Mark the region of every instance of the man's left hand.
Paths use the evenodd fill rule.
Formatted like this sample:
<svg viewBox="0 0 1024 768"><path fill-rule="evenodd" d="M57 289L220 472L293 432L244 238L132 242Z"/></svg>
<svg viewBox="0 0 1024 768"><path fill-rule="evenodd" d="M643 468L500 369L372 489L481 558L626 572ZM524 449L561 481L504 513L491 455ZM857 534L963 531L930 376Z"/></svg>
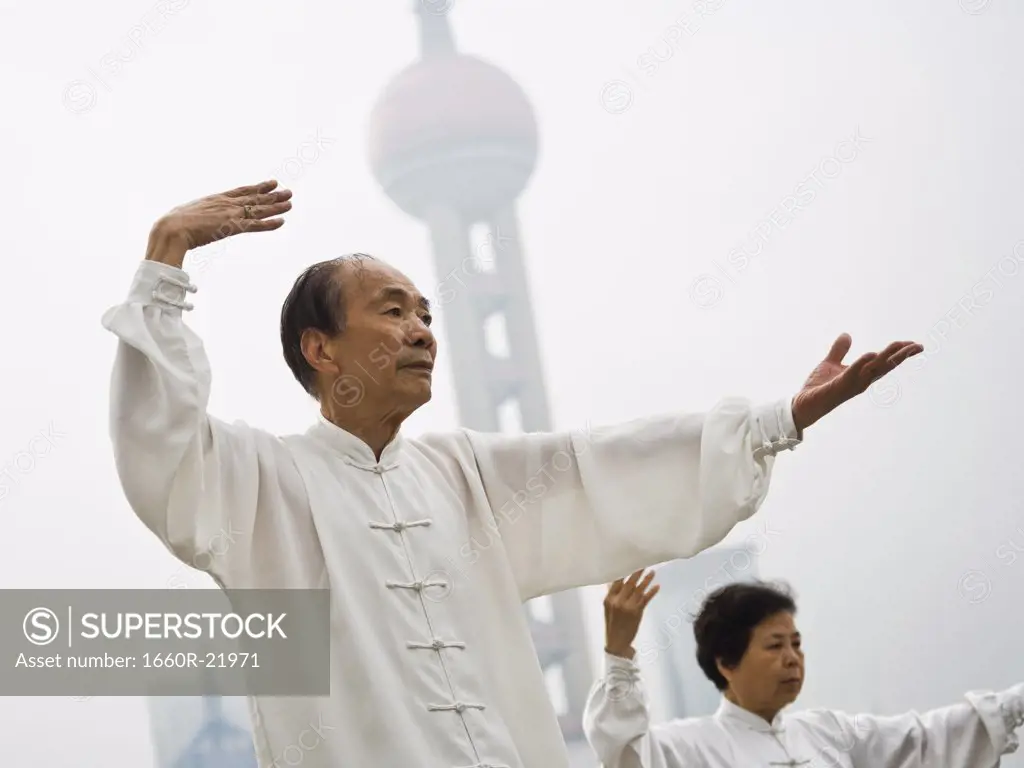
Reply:
<svg viewBox="0 0 1024 768"><path fill-rule="evenodd" d="M793 418L799 433L846 401L864 392L871 384L884 376L911 357L923 351L923 346L913 342L899 341L891 343L881 353L866 353L847 366L842 363L852 344L851 336L844 333L837 338L826 358L812 371L803 388L794 398L792 405Z"/></svg>

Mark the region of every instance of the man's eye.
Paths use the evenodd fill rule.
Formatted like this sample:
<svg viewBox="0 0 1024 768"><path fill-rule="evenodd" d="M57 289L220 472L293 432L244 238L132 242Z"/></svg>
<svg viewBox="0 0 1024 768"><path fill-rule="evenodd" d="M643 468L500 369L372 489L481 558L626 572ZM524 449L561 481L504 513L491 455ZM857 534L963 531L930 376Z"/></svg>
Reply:
<svg viewBox="0 0 1024 768"><path fill-rule="evenodd" d="M400 317L402 313L401 308L395 307L387 310L386 314L389 314L398 317Z"/></svg>
<svg viewBox="0 0 1024 768"><path fill-rule="evenodd" d="M423 321L425 325L430 326L432 323L432 315L428 314L425 314L422 318Z"/></svg>

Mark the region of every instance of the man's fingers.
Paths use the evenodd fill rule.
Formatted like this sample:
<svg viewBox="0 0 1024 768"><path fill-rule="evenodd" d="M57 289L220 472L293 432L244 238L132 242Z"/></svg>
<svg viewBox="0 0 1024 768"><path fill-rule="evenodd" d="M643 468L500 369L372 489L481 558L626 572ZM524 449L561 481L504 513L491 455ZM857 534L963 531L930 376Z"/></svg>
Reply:
<svg viewBox="0 0 1024 768"><path fill-rule="evenodd" d="M223 193L226 197L233 198L268 193L275 189L278 183L276 180L269 180L257 184L240 187Z"/></svg>
<svg viewBox="0 0 1024 768"><path fill-rule="evenodd" d="M619 593L623 589L624 583L624 579L617 579L610 584L608 591L608 596L610 597L614 596Z"/></svg>
<svg viewBox="0 0 1024 768"><path fill-rule="evenodd" d="M827 387L830 392L839 393L844 398L849 398L854 393L862 388L864 379L868 375L867 368L877 357L877 353L865 353L848 366L836 377L824 383L821 387Z"/></svg>
<svg viewBox="0 0 1024 768"><path fill-rule="evenodd" d="M915 342L903 341L897 341L889 344L882 352L878 353L876 364L874 367L880 367L889 366L894 367L900 364L904 360L913 355L923 351L923 346Z"/></svg>
<svg viewBox="0 0 1024 768"><path fill-rule="evenodd" d="M837 364L841 364L843 359L850 349L852 345L852 339L849 334L843 333L835 340L826 358L826 361Z"/></svg>
<svg viewBox="0 0 1024 768"><path fill-rule="evenodd" d="M863 375L869 383L874 381L890 372L912 354L916 354L916 349L924 349L920 345L903 341L890 343L864 371Z"/></svg>
<svg viewBox="0 0 1024 768"><path fill-rule="evenodd" d="M292 209L292 203L288 200L270 205L256 205L250 207L250 215L248 218L252 220L268 218L274 216L278 216Z"/></svg>
<svg viewBox="0 0 1024 768"><path fill-rule="evenodd" d="M882 351L878 354L878 358L883 361L888 362L892 356L898 353L906 344L906 342L898 341L891 343Z"/></svg>
<svg viewBox="0 0 1024 768"><path fill-rule="evenodd" d="M852 363L841 375L847 380L860 379L864 374L866 368L878 359L878 354L872 352L863 354Z"/></svg>
<svg viewBox="0 0 1024 768"><path fill-rule="evenodd" d="M235 204L240 205L262 206L275 204L287 200L291 199L293 192L289 189L281 189L269 193L246 195L231 201Z"/></svg>
<svg viewBox="0 0 1024 768"><path fill-rule="evenodd" d="M276 218L274 219L261 219L243 220L242 233L250 232L254 232L271 231L280 228L286 221L282 218Z"/></svg>
<svg viewBox="0 0 1024 768"><path fill-rule="evenodd" d="M905 345L890 357L889 361L892 366L896 367L910 357L920 354L924 349L922 344L911 342L901 342Z"/></svg>

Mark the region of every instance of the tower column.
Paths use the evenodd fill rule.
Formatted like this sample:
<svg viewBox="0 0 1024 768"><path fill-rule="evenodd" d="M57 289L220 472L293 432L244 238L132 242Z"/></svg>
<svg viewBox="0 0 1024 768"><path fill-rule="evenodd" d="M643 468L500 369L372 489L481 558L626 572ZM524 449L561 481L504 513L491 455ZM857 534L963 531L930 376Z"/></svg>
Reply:
<svg viewBox="0 0 1024 768"><path fill-rule="evenodd" d="M522 240L513 203L495 214L490 224L491 234L495 247L497 280L513 300L506 303L504 312L510 355L521 378L517 395L523 430L527 432L548 431L553 427L547 399L537 333L530 294L526 264L523 255Z"/></svg>
<svg viewBox="0 0 1024 768"><path fill-rule="evenodd" d="M511 359L519 376L516 398L520 411L523 430L527 432L550 431L553 427L548 404L536 326L530 295L529 281L520 232L514 206L510 205L496 214L490 223L492 237L496 251L497 280L515 300L507 302L504 311ZM588 657L580 592L573 590L551 596L551 607L566 653L565 657L555 665L561 670L568 710L561 724L566 738L582 738L582 717L587 695L594 679Z"/></svg>
<svg viewBox="0 0 1024 768"><path fill-rule="evenodd" d="M424 219L429 229L438 272L439 292L437 304L444 309L447 343L445 349L452 358L452 369L456 375L455 393L460 425L482 432L498 432L500 426L485 372L489 370L483 321L477 310L477 302L473 300L472 287L465 284L462 265L472 257L467 224L455 210L444 206L435 206L428 211ZM464 371L476 371L476 376L461 376Z"/></svg>

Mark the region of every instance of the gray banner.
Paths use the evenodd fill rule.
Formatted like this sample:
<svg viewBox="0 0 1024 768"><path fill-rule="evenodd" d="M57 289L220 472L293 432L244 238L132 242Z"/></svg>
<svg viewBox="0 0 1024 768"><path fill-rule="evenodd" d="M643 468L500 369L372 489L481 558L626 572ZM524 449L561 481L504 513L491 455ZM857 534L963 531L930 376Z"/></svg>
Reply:
<svg viewBox="0 0 1024 768"><path fill-rule="evenodd" d="M325 696L330 694L330 594L328 590L260 590L174 589L162 590L0 590L0 696L177 696L216 695Z"/></svg>

